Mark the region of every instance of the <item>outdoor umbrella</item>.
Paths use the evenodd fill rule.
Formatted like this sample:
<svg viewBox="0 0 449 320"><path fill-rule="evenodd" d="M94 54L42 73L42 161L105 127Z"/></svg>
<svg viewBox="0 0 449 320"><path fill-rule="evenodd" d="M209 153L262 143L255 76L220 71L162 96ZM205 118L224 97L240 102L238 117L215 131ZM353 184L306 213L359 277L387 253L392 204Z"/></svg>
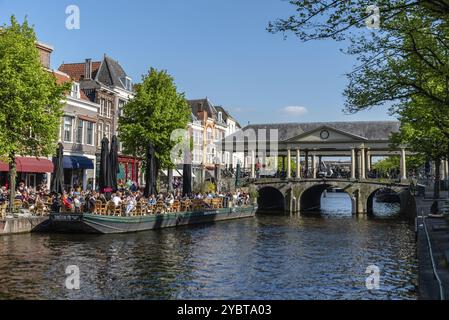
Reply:
<svg viewBox="0 0 449 320"><path fill-rule="evenodd" d="M145 178L146 184L144 192L144 196L147 198L153 195L157 194L157 185L156 181L157 177L157 164L155 155L155 151L154 147L152 143L151 142L148 146L147 150L146 165L146 173Z"/></svg>
<svg viewBox="0 0 449 320"><path fill-rule="evenodd" d="M109 154L109 142L106 137L102 139L101 144L100 170L99 177L99 189L100 193L105 194L107 199L109 200L111 195L110 194L112 190L111 186L112 186L110 165Z"/></svg>
<svg viewBox="0 0 449 320"><path fill-rule="evenodd" d="M219 189L221 172L221 168L220 164L216 163L214 169L214 177L216 186L216 190L217 192L221 191Z"/></svg>
<svg viewBox="0 0 449 320"><path fill-rule="evenodd" d="M239 162L237 165L236 172L235 187L239 187L240 186L241 170L241 166Z"/></svg>
<svg viewBox="0 0 449 320"><path fill-rule="evenodd" d="M59 143L56 152L56 157L53 158L53 162L54 168L51 184L51 193L58 194L62 194L64 190L64 182L63 161L63 153L64 155L63 147L62 143Z"/></svg>
<svg viewBox="0 0 449 320"><path fill-rule="evenodd" d="M115 134L112 138L111 147L109 156L110 168L111 184L112 192L116 192L118 190L117 181L117 176L119 172L118 153L118 140Z"/></svg>
<svg viewBox="0 0 449 320"><path fill-rule="evenodd" d="M190 163L185 163L183 166L183 196L188 195L192 193L192 167Z"/></svg>

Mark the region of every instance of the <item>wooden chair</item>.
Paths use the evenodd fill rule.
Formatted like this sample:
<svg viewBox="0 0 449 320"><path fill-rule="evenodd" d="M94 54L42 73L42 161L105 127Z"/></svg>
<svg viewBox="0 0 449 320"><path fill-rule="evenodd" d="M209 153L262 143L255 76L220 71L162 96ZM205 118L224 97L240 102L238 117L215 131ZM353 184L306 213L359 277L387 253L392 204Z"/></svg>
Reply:
<svg viewBox="0 0 449 320"><path fill-rule="evenodd" d="M135 209L133 213L135 214L133 215L140 216L144 215L144 207L143 203L139 201L136 205Z"/></svg>
<svg viewBox="0 0 449 320"><path fill-rule="evenodd" d="M46 209L44 203L43 203L39 201L39 202L36 203L35 208L35 214L39 216L40 214L40 216L44 216L46 212Z"/></svg>
<svg viewBox="0 0 449 320"><path fill-rule="evenodd" d="M172 212L173 212L177 213L181 211L181 204L179 200L175 200L172 206Z"/></svg>
<svg viewBox="0 0 449 320"><path fill-rule="evenodd" d="M21 209L23 204L21 200L17 199L15 201L14 199L13 206L13 210L14 212L18 212L19 210L20 209Z"/></svg>
<svg viewBox="0 0 449 320"><path fill-rule="evenodd" d="M212 208L215 209L219 209L223 208L223 202L221 198L214 198L212 201Z"/></svg>
<svg viewBox="0 0 449 320"><path fill-rule="evenodd" d="M98 200L96 202L95 200L94 210L94 214L101 215L106 215L107 213L107 204L104 204L102 201Z"/></svg>
<svg viewBox="0 0 449 320"><path fill-rule="evenodd" d="M5 219L6 217L6 213L7 205L9 205L5 202L1 205L0 206L0 219Z"/></svg>
<svg viewBox="0 0 449 320"><path fill-rule="evenodd" d="M155 210L155 206L153 205L147 204L146 207L146 213L147 215L151 215L154 214Z"/></svg>
<svg viewBox="0 0 449 320"><path fill-rule="evenodd" d="M106 204L106 214L109 215L115 215L115 211L116 207L114 202L112 201L108 201Z"/></svg>
<svg viewBox="0 0 449 320"><path fill-rule="evenodd" d="M205 202L203 200L199 199L194 199L192 202L191 208L195 211L204 209L205 205Z"/></svg>
<svg viewBox="0 0 449 320"><path fill-rule="evenodd" d="M181 212L187 212L192 210L192 202L188 199L184 201L181 201L181 209L180 207Z"/></svg>
<svg viewBox="0 0 449 320"><path fill-rule="evenodd" d="M161 214L165 213L166 209L165 205L163 201L159 200L160 201L157 201L154 212L156 214Z"/></svg>

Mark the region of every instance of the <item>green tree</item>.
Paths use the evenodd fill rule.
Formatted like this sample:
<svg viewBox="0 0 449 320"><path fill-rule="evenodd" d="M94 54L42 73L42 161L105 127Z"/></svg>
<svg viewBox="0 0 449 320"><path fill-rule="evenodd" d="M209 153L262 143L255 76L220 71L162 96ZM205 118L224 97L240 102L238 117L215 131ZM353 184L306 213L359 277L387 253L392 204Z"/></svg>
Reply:
<svg viewBox="0 0 449 320"><path fill-rule="evenodd" d="M159 167L168 168L174 167L171 161L170 153L177 143L177 141L172 141L171 136L172 132L178 129L186 129L191 112L183 93L178 92L173 79L166 71L158 71L152 68L147 75L143 76L142 83L136 86L136 96L123 108L123 115L119 120L119 137L123 144L125 153L146 159L146 152L149 142L153 143L156 153L156 157Z"/></svg>
<svg viewBox="0 0 449 320"><path fill-rule="evenodd" d="M424 158L434 161L436 170L435 177L434 197L439 199L440 175L440 168L441 160L448 159L449 149L449 138L437 127L433 125L433 112L431 108L428 108L427 100L422 98L416 97L399 111L401 125L401 129L399 133L393 135L392 141L396 145L405 144L413 151Z"/></svg>
<svg viewBox="0 0 449 320"><path fill-rule="evenodd" d="M64 94L69 88L70 84L58 85L52 73L42 67L36 44L37 40L33 28L29 26L26 20L21 24L17 22L15 18L11 17L10 25L4 25L0 30L0 155L10 166L10 210L15 196L16 166L15 161L17 155L38 157L52 155L56 147L62 112Z"/></svg>

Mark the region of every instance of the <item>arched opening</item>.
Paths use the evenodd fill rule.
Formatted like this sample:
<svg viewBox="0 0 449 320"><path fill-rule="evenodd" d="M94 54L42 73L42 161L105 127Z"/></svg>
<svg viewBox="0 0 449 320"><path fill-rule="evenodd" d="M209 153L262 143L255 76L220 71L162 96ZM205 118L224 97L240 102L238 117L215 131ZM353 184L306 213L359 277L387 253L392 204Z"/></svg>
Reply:
<svg viewBox="0 0 449 320"><path fill-rule="evenodd" d="M303 192L300 199L301 211L303 213L316 213L333 215L344 216L351 216L355 205L355 201L348 193L341 189L325 184L324 184L311 187Z"/></svg>
<svg viewBox="0 0 449 320"><path fill-rule="evenodd" d="M371 215L380 216L390 216L398 214L400 211L401 204L401 200L397 192L389 188L381 188L371 193L367 200L367 213Z"/></svg>
<svg viewBox="0 0 449 320"><path fill-rule="evenodd" d="M278 189L271 187L264 187L259 190L258 203L258 211L261 213L272 213L283 214L285 211L285 199L282 193Z"/></svg>

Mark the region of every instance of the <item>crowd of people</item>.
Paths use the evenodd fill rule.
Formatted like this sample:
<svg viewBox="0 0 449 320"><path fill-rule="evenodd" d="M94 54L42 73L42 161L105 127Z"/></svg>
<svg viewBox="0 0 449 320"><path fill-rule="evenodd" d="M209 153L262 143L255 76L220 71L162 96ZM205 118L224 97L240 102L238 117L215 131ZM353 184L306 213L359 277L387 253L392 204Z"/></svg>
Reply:
<svg viewBox="0 0 449 320"><path fill-rule="evenodd" d="M155 206L162 203L166 208L165 212L170 212L170 208L177 202L189 200L203 200L206 204L212 199L221 199L223 204L229 205L240 206L249 204L249 195L239 190L232 193L213 192L201 193L194 193L183 195L179 185L173 183L173 186L178 186L173 192L166 192L150 195L147 199L144 195L144 189L135 182L128 181L118 183L118 191L111 193L101 193L95 190L83 190L79 187L69 189L61 194L51 194L46 185L41 185L35 188L27 187L23 181L19 183L16 190L15 203L20 204L20 208L16 208L18 211L36 213L36 208L42 208L40 214L63 212L71 212L75 213L88 212L95 212L98 203L107 204L113 203L115 207L123 209L123 215L129 216L135 211L138 203L144 204L147 206ZM4 186L0 188L0 206L7 203L9 199L8 187Z"/></svg>

